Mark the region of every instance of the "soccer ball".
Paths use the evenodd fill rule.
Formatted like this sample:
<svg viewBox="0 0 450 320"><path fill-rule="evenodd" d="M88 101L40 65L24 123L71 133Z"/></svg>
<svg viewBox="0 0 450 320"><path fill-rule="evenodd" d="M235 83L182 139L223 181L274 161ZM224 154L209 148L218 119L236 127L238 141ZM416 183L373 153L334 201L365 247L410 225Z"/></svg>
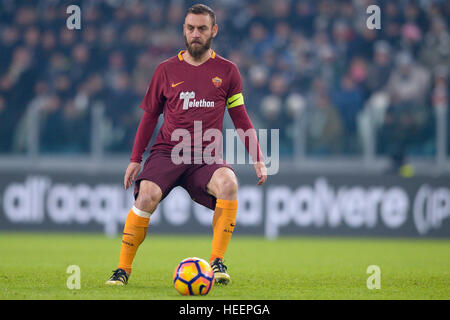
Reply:
<svg viewBox="0 0 450 320"><path fill-rule="evenodd" d="M208 263L203 259L195 257L191 257L183 260L179 263L174 272L173 281L175 289L182 295L205 295L210 292L214 284L214 272Z"/></svg>

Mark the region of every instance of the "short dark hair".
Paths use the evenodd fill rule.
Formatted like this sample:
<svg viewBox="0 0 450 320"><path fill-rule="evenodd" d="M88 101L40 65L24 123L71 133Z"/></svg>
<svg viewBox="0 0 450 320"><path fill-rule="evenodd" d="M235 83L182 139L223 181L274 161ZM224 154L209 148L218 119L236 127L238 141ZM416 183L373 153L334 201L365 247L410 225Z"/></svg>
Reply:
<svg viewBox="0 0 450 320"><path fill-rule="evenodd" d="M210 16L212 21L212 25L214 26L216 21L216 16L213 10L209 7L203 4L195 4L187 10L185 17L189 14L202 14L206 15L206 14Z"/></svg>

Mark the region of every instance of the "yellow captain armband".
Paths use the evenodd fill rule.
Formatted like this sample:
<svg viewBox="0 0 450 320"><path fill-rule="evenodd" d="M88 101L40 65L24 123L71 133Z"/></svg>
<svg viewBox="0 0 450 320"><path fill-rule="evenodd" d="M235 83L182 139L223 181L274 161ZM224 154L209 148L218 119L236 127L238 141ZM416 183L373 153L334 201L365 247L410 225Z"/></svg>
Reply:
<svg viewBox="0 0 450 320"><path fill-rule="evenodd" d="M229 98L228 97L227 104L226 104L228 109L231 108L245 104L244 103L244 99L242 93L237 93Z"/></svg>

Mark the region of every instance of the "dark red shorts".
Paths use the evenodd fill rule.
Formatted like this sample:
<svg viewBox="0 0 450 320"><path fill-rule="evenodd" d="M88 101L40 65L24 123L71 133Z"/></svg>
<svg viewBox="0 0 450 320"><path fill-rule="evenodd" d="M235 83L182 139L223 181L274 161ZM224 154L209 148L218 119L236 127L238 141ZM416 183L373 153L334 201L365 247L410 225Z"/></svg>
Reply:
<svg viewBox="0 0 450 320"><path fill-rule="evenodd" d="M177 165L172 162L170 152L158 151L152 151L150 155L145 162L143 169L137 178L135 184L134 196L136 200L139 192L140 181L147 180L154 182L162 189L162 200L167 196L174 187L179 186L183 187L194 201L212 210L215 210L216 198L207 192L206 187L215 171L222 167L226 167L232 170L231 166L225 163L221 164L204 164L181 164Z"/></svg>

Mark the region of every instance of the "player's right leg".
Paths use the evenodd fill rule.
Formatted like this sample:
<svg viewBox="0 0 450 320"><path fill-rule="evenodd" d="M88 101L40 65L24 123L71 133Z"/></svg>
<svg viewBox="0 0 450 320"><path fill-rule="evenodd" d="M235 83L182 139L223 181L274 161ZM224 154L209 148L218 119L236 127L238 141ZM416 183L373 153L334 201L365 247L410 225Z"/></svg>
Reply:
<svg viewBox="0 0 450 320"><path fill-rule="evenodd" d="M162 192L160 187L154 182L147 180L142 180L139 184L139 193L134 205L128 214L123 231L122 242L119 265L110 278L106 283L112 285L122 285L127 284L132 268L132 264L138 248L144 240L146 235L151 214L153 213L162 198Z"/></svg>

